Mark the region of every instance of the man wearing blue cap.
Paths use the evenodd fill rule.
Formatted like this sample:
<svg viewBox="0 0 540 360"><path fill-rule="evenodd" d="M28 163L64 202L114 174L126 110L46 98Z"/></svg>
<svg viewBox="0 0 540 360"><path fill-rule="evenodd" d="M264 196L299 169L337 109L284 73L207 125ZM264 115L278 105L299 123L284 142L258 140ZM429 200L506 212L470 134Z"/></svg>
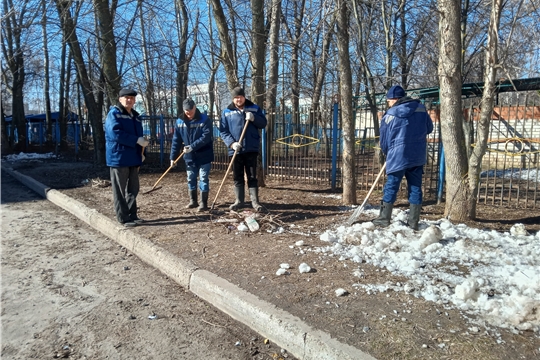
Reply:
<svg viewBox="0 0 540 360"><path fill-rule="evenodd" d="M401 181L404 175L407 180L407 188L410 207L407 225L417 231L422 201L422 183L423 167L426 162L427 141L426 136L433 131L433 123L423 104L418 100L405 96L405 91L401 86L397 85L391 87L387 93L387 101L389 108L382 118L380 126L380 146L386 158L386 166L387 180L385 185L380 214L372 223L384 227L389 226L392 213L393 205L396 200Z"/></svg>
<svg viewBox="0 0 540 360"><path fill-rule="evenodd" d="M145 157L144 152L149 143L143 136L143 127L138 113L133 109L137 93L134 89L121 89L119 93L119 100L116 106L111 107L105 122L106 156L106 161L110 169L111 182L113 194L113 202L118 222L127 227L135 226L144 221L138 217L136 200L139 190L139 169Z"/></svg>
<svg viewBox="0 0 540 360"><path fill-rule="evenodd" d="M197 211L204 211L208 209L207 205L209 190L209 175L212 161L214 160L213 139L213 131L212 120L205 114L200 112L192 99L185 99L183 103L183 113L176 122L171 148L170 161L171 166L175 166L175 160L181 151L183 151L186 167L188 186L188 192L190 201L185 208L193 208L197 207L197 177L199 177L199 189L201 193L201 200Z"/></svg>

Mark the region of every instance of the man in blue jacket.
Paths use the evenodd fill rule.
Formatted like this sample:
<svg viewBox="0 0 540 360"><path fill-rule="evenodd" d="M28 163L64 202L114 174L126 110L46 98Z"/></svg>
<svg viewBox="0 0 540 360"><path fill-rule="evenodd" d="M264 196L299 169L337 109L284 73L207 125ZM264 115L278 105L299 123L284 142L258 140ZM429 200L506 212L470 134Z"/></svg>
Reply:
<svg viewBox="0 0 540 360"><path fill-rule="evenodd" d="M407 225L417 231L422 201L422 183L423 167L426 162L427 141L426 136L433 131L433 123L423 104L419 100L406 97L404 89L399 85L391 87L387 93L387 101L389 108L382 118L380 128L380 146L386 157L386 167L387 179L384 189L384 193L379 217L373 220L374 224L384 227L389 226L392 213L393 205L396 200L401 181L404 175L407 180L407 188L410 207Z"/></svg>
<svg viewBox="0 0 540 360"><path fill-rule="evenodd" d="M127 227L135 226L144 221L137 216L137 205L136 200L139 190L139 169L144 159L144 152L148 142L143 136L143 128L138 113L133 109L137 92L131 89L122 89L119 93L119 103L111 108L105 122L106 156L106 161L110 169L111 182L113 194L113 202L118 222Z"/></svg>
<svg viewBox="0 0 540 360"><path fill-rule="evenodd" d="M207 115L200 112L192 99L186 99L183 103L183 115L177 120L172 141L170 158L171 166L175 166L175 160L182 150L184 153L184 160L186 164L188 190L190 201L186 208L193 208L197 207L197 176L199 176L199 187L201 194L201 200L199 204L198 211L208 210L209 178L211 163L214 159L213 142L213 130L212 121Z"/></svg>
<svg viewBox="0 0 540 360"><path fill-rule="evenodd" d="M230 207L231 210L236 210L244 206L245 188L244 172L247 177L247 182L253 208L257 211L261 211L262 207L259 202L258 197L257 161L260 145L260 137L259 130L265 128L267 124L267 120L260 107L249 100L245 98L245 94L244 89L240 87L235 87L232 92L233 101L222 113L220 121L220 135L228 149L228 155L231 157L237 152L233 165L233 171L234 189L236 200ZM241 134L247 121L247 127L244 137L240 143Z"/></svg>

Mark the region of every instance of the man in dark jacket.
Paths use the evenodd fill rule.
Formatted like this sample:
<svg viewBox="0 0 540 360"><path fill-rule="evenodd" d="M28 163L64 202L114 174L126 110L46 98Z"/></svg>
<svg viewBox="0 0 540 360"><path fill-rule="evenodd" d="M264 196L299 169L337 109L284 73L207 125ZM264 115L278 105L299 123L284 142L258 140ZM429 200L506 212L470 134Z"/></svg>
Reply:
<svg viewBox="0 0 540 360"><path fill-rule="evenodd" d="M170 158L171 166L175 166L175 160L182 150L184 153L184 159L186 164L188 188L190 201L186 208L193 208L197 207L197 176L199 176L199 188L201 192L201 200L199 204L198 211L208 210L209 178L211 163L214 159L213 142L213 130L212 121L207 115L200 112L192 99L186 99L183 103L183 115L177 120L172 141Z"/></svg>
<svg viewBox="0 0 540 360"><path fill-rule="evenodd" d="M401 181L404 175L407 180L408 199L410 204L410 210L408 216L408 226L417 231L422 201L422 181L423 167L426 162L427 141L426 136L433 131L433 123L423 104L419 100L406 97L404 89L398 85L390 88L387 94L388 109L381 120L380 131L380 146L386 157L386 165L387 181L384 187L384 193L379 217L374 220L374 224L384 227L389 226L392 213L393 205L396 200Z"/></svg>
<svg viewBox="0 0 540 360"><path fill-rule="evenodd" d="M114 207L118 222L127 227L135 226L144 221L137 216L137 207L136 200L139 190L139 169L144 159L144 152L148 142L143 136L143 128L138 113L133 109L137 92L131 89L122 89L119 93L119 103L111 108L107 116L105 123L106 155L106 161L110 171Z"/></svg>
<svg viewBox="0 0 540 360"><path fill-rule="evenodd" d="M261 211L263 207L259 204L258 195L257 166L257 161L260 145L260 137L259 130L265 128L267 124L267 120L260 107L249 100L245 98L245 93L243 88L237 87L232 92L233 102L223 111L220 121L220 135L228 149L228 155L231 157L237 152L233 165L233 169L234 189L236 200L229 209L236 210L244 206L245 186L244 173L246 174L249 191L253 208L257 211ZM247 125L244 137L240 143L240 138L245 125Z"/></svg>

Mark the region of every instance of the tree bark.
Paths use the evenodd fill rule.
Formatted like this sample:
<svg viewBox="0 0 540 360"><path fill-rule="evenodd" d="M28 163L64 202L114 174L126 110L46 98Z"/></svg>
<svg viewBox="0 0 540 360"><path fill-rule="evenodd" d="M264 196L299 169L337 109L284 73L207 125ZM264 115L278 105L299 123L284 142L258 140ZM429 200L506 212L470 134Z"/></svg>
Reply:
<svg viewBox="0 0 540 360"><path fill-rule="evenodd" d="M97 105L94 95L93 88L85 66L85 62L77 35L74 22L70 12L71 1L66 2L61 0L55 0L58 12L61 19L61 25L63 34L70 47L74 62L77 69L78 75L83 91L83 95L88 112L88 116L92 125L92 133L94 142L95 160L97 164L105 164L105 140L103 126L103 122L100 109Z"/></svg>
<svg viewBox="0 0 540 360"><path fill-rule="evenodd" d="M343 150L342 159L343 205L351 205L356 203L356 183L354 149L355 145L354 130L354 115L352 107L352 79L349 46L349 11L346 0L337 0L338 11L337 28L337 41L339 61L340 83L340 91L341 99L340 104L342 115Z"/></svg>
<svg viewBox="0 0 540 360"><path fill-rule="evenodd" d="M102 71L104 75L107 96L113 104L118 97L121 86L121 78L118 72L117 65L117 52L116 41L113 29L114 24L113 15L116 10L117 2L113 0L111 9L109 9L109 0L93 0L95 12L98 22L100 49L100 56Z"/></svg>
<svg viewBox="0 0 540 360"><path fill-rule="evenodd" d="M264 0L251 0L252 18L252 38L251 51L252 75L251 100L262 108L264 108L264 102L266 89L265 68L265 61L267 38L265 29ZM262 156L258 156L258 160L257 173L258 183L260 187L265 187L265 181L264 172L262 166ZM262 145L260 149L260 154L262 151Z"/></svg>
<svg viewBox="0 0 540 360"><path fill-rule="evenodd" d="M25 24L25 18L27 10L28 0L24 1L15 8L12 0L3 0L3 5L2 32L5 39L2 43L2 51L6 60L5 62L11 74L11 86L6 80L5 84L12 97L12 110L11 133L9 141L10 145L14 143L14 133L16 127L18 135L18 142L16 146L16 150L26 150L27 146L27 128L24 105L24 96L23 92L25 80L25 68L23 47L21 43L21 37Z"/></svg>
<svg viewBox="0 0 540 360"><path fill-rule="evenodd" d="M468 217L471 219L476 219L476 210L477 198L482 159L486 151L490 125L494 105L495 95L495 84L497 76L498 56L498 31L502 6L502 0L492 0L492 6L485 53L485 62L484 85L483 93L480 108L480 116L477 126L477 141L469 160L469 208Z"/></svg>
<svg viewBox="0 0 540 360"><path fill-rule="evenodd" d="M272 0L270 20L269 40L268 49L269 53L268 82L268 87L266 95L266 115L268 120L266 133L267 137L267 144L271 144L274 137L274 126L276 119L276 110L277 92L279 77L279 36L281 21L280 17L282 0ZM267 153L267 158L270 158L271 153L270 146L268 146Z"/></svg>
<svg viewBox="0 0 540 360"><path fill-rule="evenodd" d="M43 43L44 79L43 88L45 99L45 104L46 130L44 135L46 142L50 141L52 133L51 104L50 95L50 77L48 44L47 23L46 1L42 0L41 4L42 14L42 24Z"/></svg>
<svg viewBox="0 0 540 360"><path fill-rule="evenodd" d="M460 30L460 0L438 0L438 4L440 15L439 27L440 47L438 72L440 84L441 129L446 161L446 197L445 216L454 221L463 221L467 219L469 213L468 208L467 163L467 156L462 124L463 120L461 93L462 84L461 77L461 51L462 53Z"/></svg>
<svg viewBox="0 0 540 360"><path fill-rule="evenodd" d="M238 72L238 68L236 60L236 54L234 50L229 31L228 24L220 0L211 0L214 12L217 27L221 44L221 61L225 69L228 86L230 91L231 90L239 85Z"/></svg>

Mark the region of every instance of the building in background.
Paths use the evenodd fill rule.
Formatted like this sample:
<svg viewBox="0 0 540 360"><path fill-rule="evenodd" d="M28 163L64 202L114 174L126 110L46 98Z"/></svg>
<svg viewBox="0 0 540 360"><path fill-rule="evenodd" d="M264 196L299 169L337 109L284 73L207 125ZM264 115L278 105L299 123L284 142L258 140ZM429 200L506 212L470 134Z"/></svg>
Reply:
<svg viewBox="0 0 540 360"><path fill-rule="evenodd" d="M210 110L209 100L210 102L210 91L208 82L203 84L197 84L188 86L187 89L188 97L192 98L195 102L199 111L208 113ZM215 119L219 117L221 113L227 106L231 102L230 91L229 91L226 83L216 83L214 90L214 114L207 114Z"/></svg>

